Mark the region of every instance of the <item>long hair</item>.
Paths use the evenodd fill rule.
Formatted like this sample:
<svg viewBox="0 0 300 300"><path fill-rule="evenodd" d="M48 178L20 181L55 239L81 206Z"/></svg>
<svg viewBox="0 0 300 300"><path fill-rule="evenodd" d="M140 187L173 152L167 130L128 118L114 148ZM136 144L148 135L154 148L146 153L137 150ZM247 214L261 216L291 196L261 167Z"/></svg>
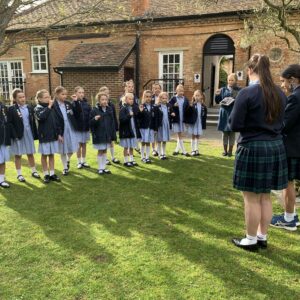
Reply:
<svg viewBox="0 0 300 300"><path fill-rule="evenodd" d="M146 99L145 98L147 94L150 94L152 97L152 92L149 90L145 90L143 93L142 100L142 104L145 104L146 103Z"/></svg>
<svg viewBox="0 0 300 300"><path fill-rule="evenodd" d="M270 70L270 62L268 56L258 54L254 54L248 62L246 66L259 76L260 84L262 89L264 101L265 108L266 120L269 123L273 123L279 116L283 110L283 105L279 91L273 80Z"/></svg>
<svg viewBox="0 0 300 300"><path fill-rule="evenodd" d="M291 64L293 65L289 65L282 73L281 76L286 79L291 79L292 77L297 79L300 80L300 65L298 64Z"/></svg>
<svg viewBox="0 0 300 300"><path fill-rule="evenodd" d="M17 101L16 102L18 94L23 93L23 90L19 88L15 88L12 93L11 105L15 104Z"/></svg>

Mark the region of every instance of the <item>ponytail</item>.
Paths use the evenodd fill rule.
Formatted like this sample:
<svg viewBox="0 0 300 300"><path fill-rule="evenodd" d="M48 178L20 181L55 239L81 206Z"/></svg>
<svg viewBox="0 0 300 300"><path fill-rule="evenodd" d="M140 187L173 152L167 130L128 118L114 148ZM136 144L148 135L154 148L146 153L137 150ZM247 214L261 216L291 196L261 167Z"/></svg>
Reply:
<svg viewBox="0 0 300 300"><path fill-rule="evenodd" d="M280 94L279 95L278 89L273 80L270 70L270 62L268 56L258 54L254 54L249 61L247 65L249 69L250 69L259 76L260 83L262 90L264 99L266 118L267 123L273 123L279 116L283 110L283 106Z"/></svg>

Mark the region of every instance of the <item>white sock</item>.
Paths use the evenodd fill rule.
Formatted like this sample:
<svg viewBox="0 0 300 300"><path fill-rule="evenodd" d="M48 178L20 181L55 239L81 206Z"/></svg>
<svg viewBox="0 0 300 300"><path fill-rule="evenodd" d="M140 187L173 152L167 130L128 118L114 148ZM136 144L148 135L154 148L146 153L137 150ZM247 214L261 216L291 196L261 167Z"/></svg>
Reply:
<svg viewBox="0 0 300 300"><path fill-rule="evenodd" d="M175 151L175 152L179 152L180 146L180 140L181 139L177 138L177 145Z"/></svg>
<svg viewBox="0 0 300 300"><path fill-rule="evenodd" d="M143 145L141 145L141 158L144 159L145 157L145 146Z"/></svg>
<svg viewBox="0 0 300 300"><path fill-rule="evenodd" d="M261 241L266 241L267 239L267 234L263 235L264 234L257 234L257 239Z"/></svg>
<svg viewBox="0 0 300 300"><path fill-rule="evenodd" d="M67 155L65 154L61 154L61 159L63 166L64 169L67 169Z"/></svg>
<svg viewBox="0 0 300 300"><path fill-rule="evenodd" d="M240 242L240 244L245 246L248 245L252 245L257 243L257 237L255 236L251 236L247 234L245 239L244 237Z"/></svg>
<svg viewBox="0 0 300 300"><path fill-rule="evenodd" d="M194 139L191 139L191 147L192 151L195 151L195 146Z"/></svg>
<svg viewBox="0 0 300 300"><path fill-rule="evenodd" d="M146 159L149 159L150 155L150 146L146 146Z"/></svg>
<svg viewBox="0 0 300 300"><path fill-rule="evenodd" d="M162 155L166 155L166 143L163 143L162 146Z"/></svg>
<svg viewBox="0 0 300 300"><path fill-rule="evenodd" d="M82 157L81 160L82 163L85 163L86 161L86 157Z"/></svg>
<svg viewBox="0 0 300 300"><path fill-rule="evenodd" d="M134 161L133 155L131 155L129 156L130 162L132 162Z"/></svg>
<svg viewBox="0 0 300 300"><path fill-rule="evenodd" d="M106 158L107 158L106 154L104 154L100 157L102 158L101 163L101 169L103 169L103 171L106 167Z"/></svg>
<svg viewBox="0 0 300 300"><path fill-rule="evenodd" d="M19 176L22 175L22 170L20 169L15 170L17 171L17 175Z"/></svg>
<svg viewBox="0 0 300 300"><path fill-rule="evenodd" d="M78 164L81 164L82 163L82 159L81 158L77 158Z"/></svg>
<svg viewBox="0 0 300 300"><path fill-rule="evenodd" d="M195 142L195 150L199 152L199 139L196 139Z"/></svg>
<svg viewBox="0 0 300 300"><path fill-rule="evenodd" d="M47 170L45 171L43 171L44 176L49 175L49 171Z"/></svg>
<svg viewBox="0 0 300 300"><path fill-rule="evenodd" d="M124 162L127 163L128 161L128 156L124 156Z"/></svg>
<svg viewBox="0 0 300 300"><path fill-rule="evenodd" d="M5 175L4 174L0 174L0 183L4 181L5 179Z"/></svg>
<svg viewBox="0 0 300 300"><path fill-rule="evenodd" d="M159 156L163 155L162 154L161 143L158 143L157 146L157 151Z"/></svg>
<svg viewBox="0 0 300 300"><path fill-rule="evenodd" d="M37 172L36 166L35 166L31 168L32 173Z"/></svg>
<svg viewBox="0 0 300 300"><path fill-rule="evenodd" d="M56 173L55 172L54 170L50 170L50 176L52 176Z"/></svg>
<svg viewBox="0 0 300 300"><path fill-rule="evenodd" d="M294 213L290 213L284 212L284 217L285 221L290 222L294 220L295 214Z"/></svg>
<svg viewBox="0 0 300 300"><path fill-rule="evenodd" d="M183 140L181 140L179 141L180 145L180 148L183 154L184 153L185 155L186 151L184 145Z"/></svg>
<svg viewBox="0 0 300 300"><path fill-rule="evenodd" d="M102 156L98 155L97 157L98 165L98 169L101 170L102 168L101 169L102 165Z"/></svg>
<svg viewBox="0 0 300 300"><path fill-rule="evenodd" d="M115 154L114 147L110 147L111 159L114 160L115 158Z"/></svg>

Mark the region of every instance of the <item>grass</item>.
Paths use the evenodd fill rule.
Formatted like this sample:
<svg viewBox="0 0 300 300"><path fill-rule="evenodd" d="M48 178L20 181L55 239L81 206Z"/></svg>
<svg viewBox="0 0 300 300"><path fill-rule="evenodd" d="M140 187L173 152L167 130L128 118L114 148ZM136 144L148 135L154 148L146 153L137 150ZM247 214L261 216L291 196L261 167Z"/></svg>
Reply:
<svg viewBox="0 0 300 300"><path fill-rule="evenodd" d="M200 158L171 157L168 161L157 161L151 165L142 165L135 169L126 169L122 166L111 166L112 175L101 177L96 174L95 150L89 145L89 162L93 168L89 170L77 170L75 156L72 160L72 173L61 182L47 185L30 178L28 167L23 169L29 183L23 184L17 182L12 162L8 164L7 178L12 184L11 190L0 190L0 299L155 299L300 299L300 245L299 231L294 233L274 229L270 229L270 245L268 251L249 253L232 246L230 238L244 234L243 205L240 193L232 188L233 159L220 157L221 148L218 143L204 141L201 145L202 154ZM61 164L57 157L57 173L61 174ZM117 146L117 155L121 158L121 149ZM275 211L280 212L281 208L275 203ZM167 148L170 155L174 144Z"/></svg>

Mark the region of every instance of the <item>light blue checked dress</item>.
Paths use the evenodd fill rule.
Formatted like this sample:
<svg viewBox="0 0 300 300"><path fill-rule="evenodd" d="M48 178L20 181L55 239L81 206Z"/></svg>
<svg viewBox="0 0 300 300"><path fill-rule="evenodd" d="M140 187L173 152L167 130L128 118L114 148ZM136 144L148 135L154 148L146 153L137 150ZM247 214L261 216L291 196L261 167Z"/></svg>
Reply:
<svg viewBox="0 0 300 300"><path fill-rule="evenodd" d="M59 153L62 154L75 153L78 149L78 139L75 131L70 123L67 115L67 111L64 103L58 102L60 110L63 116L64 122L64 130L63 137L64 141L63 143L59 143Z"/></svg>
<svg viewBox="0 0 300 300"><path fill-rule="evenodd" d="M1 145L0 146L0 164L2 164L10 160L10 151L9 146Z"/></svg>
<svg viewBox="0 0 300 300"><path fill-rule="evenodd" d="M168 109L167 105L163 104L161 104L160 109L162 112L163 113L162 126L158 128L157 139L158 142L166 142L170 141L170 125L169 120Z"/></svg>
<svg viewBox="0 0 300 300"><path fill-rule="evenodd" d="M29 113L27 105L22 105L24 106L19 106L19 109L21 113L24 127L24 131L23 136L21 139L13 139L11 145L11 154L14 155L34 154L36 152L33 135L32 132L29 119Z"/></svg>
<svg viewBox="0 0 300 300"><path fill-rule="evenodd" d="M196 123L192 125L188 125L187 128L187 132L191 135L202 135L203 133L202 126L201 113L202 107L200 103L197 103L196 107L197 109L197 119Z"/></svg>
<svg viewBox="0 0 300 300"><path fill-rule="evenodd" d="M184 101L184 97L180 97L176 96L179 109L179 114L180 122L178 123L173 123L173 124L172 128L174 133L179 133L184 132L185 128L184 127L183 118L184 114L183 109Z"/></svg>
<svg viewBox="0 0 300 300"><path fill-rule="evenodd" d="M141 138L141 142L144 143L153 143L155 140L154 130L153 130L149 128L140 128ZM146 107L148 111L150 111L152 106L147 104Z"/></svg>

